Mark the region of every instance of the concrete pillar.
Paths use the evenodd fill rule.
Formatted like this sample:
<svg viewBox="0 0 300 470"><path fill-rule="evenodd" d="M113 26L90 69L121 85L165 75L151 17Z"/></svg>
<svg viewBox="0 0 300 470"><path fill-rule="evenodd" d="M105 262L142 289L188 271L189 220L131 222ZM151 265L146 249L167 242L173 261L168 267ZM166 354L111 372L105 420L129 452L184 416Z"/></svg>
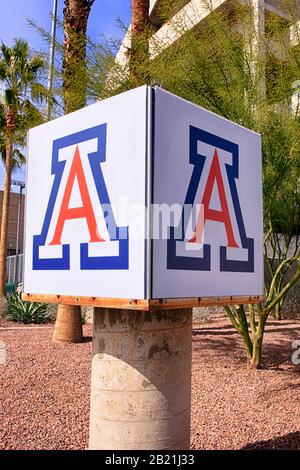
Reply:
<svg viewBox="0 0 300 470"><path fill-rule="evenodd" d="M190 448L191 375L192 315L192 309L171 310L161 310L150 312L97 308L94 314L93 353L92 368L89 448L108 450L157 450L176 449L185 450Z"/></svg>

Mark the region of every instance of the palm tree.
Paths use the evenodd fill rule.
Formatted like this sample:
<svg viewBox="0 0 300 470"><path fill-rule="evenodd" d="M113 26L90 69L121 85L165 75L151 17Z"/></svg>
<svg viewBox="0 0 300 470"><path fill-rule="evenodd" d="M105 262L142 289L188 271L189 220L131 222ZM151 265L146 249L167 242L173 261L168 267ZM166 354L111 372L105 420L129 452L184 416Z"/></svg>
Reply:
<svg viewBox="0 0 300 470"><path fill-rule="evenodd" d="M64 106L65 114L75 111L85 106L86 102L87 80L86 53L88 19L94 0L65 0L64 5L64 45L63 68L63 86ZM53 342L70 343L81 342L83 337L80 306L63 305L61 303L58 308L53 337Z"/></svg>
<svg viewBox="0 0 300 470"><path fill-rule="evenodd" d="M26 144L26 133L24 133L24 129L20 129L17 125L15 136L14 138L15 148L13 149L12 168L12 174L15 169L20 168L26 163L26 157L16 145L22 147ZM5 164L6 158L6 148L5 119L5 115L4 108L2 104L0 104L0 156L2 160L3 164Z"/></svg>
<svg viewBox="0 0 300 470"><path fill-rule="evenodd" d="M64 5L64 47L63 70L63 86L65 113L75 111L85 106L86 102L87 80L86 53L87 37L87 28L89 15L93 4L95 0L65 0Z"/></svg>
<svg viewBox="0 0 300 470"><path fill-rule="evenodd" d="M149 0L132 0L132 10L131 33L131 46L129 60L130 79L137 85L141 85L148 81L148 68L147 63L149 59L149 7L150 9Z"/></svg>
<svg viewBox="0 0 300 470"><path fill-rule="evenodd" d="M16 39L12 47L8 47L2 43L0 49L0 78L3 88L3 92L1 95L1 104L4 115L4 136L5 142L2 146L2 153L5 159L5 169L4 188L1 223L0 246L0 295L6 295L6 263L7 251L8 219L10 200L11 177L14 161L14 145L15 139L18 129L25 129L41 120L41 114L37 108L37 104L42 102L47 96L47 92L43 84L39 81L41 72L44 70L45 64L44 60L40 54L30 55L28 42L20 39Z"/></svg>

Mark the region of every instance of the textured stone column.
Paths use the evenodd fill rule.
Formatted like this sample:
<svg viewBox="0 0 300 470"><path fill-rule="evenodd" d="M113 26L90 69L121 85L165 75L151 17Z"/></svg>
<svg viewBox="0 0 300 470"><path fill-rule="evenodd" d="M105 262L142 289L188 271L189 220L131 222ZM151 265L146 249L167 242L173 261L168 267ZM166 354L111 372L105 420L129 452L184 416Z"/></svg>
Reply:
<svg viewBox="0 0 300 470"><path fill-rule="evenodd" d="M171 310L161 310L150 312L97 308L94 314L93 353L92 368L89 448L109 450L143 450L190 449L191 373L192 309Z"/></svg>

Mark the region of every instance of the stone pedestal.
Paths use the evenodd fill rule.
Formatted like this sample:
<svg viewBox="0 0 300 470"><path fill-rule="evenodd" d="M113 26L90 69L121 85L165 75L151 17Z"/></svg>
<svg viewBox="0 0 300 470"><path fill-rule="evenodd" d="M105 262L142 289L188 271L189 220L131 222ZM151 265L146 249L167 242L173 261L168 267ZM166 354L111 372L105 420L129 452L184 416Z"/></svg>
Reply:
<svg viewBox="0 0 300 470"><path fill-rule="evenodd" d="M109 450L157 450L176 449L185 450L190 448L191 375L192 315L192 309L170 310L161 310L150 312L97 308L94 314L93 348L89 448Z"/></svg>

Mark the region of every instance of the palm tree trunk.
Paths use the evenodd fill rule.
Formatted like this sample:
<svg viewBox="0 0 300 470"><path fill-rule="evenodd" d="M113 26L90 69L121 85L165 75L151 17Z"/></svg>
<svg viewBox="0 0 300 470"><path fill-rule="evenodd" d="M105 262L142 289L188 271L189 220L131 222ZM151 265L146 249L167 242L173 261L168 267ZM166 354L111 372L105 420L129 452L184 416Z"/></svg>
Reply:
<svg viewBox="0 0 300 470"><path fill-rule="evenodd" d="M65 0L64 5L64 36L63 82L65 114L75 111L85 106L86 102L87 74L86 65L86 36L88 20L89 16L94 0ZM74 306L59 304L53 336L53 342L70 343L82 342L83 332L81 320L81 310L79 306Z"/></svg>
<svg viewBox="0 0 300 470"><path fill-rule="evenodd" d="M64 48L63 71L63 85L64 97L65 113L73 112L85 106L87 85L88 79L86 65L86 50L87 36L86 38L88 19L94 0L65 0L64 5Z"/></svg>
<svg viewBox="0 0 300 470"><path fill-rule="evenodd" d="M149 0L132 0L132 16L131 29L131 33L135 38L136 34L138 34L142 32L143 32L149 21Z"/></svg>
<svg viewBox="0 0 300 470"><path fill-rule="evenodd" d="M148 64L149 58L149 7L150 9L149 0L132 0L132 10L131 33L131 46L129 62L130 77L137 86L149 82Z"/></svg>
<svg viewBox="0 0 300 470"><path fill-rule="evenodd" d="M54 332L53 337L53 341L57 343L77 343L82 342L83 338L82 326L81 319L81 311L80 306L63 305L59 305L56 319Z"/></svg>
<svg viewBox="0 0 300 470"><path fill-rule="evenodd" d="M11 179L12 167L13 145L13 135L10 131L7 136L6 147L5 170L4 184L4 188L2 206L1 228L0 239L0 296L6 296L6 276L7 254L8 228L9 217L10 201Z"/></svg>

